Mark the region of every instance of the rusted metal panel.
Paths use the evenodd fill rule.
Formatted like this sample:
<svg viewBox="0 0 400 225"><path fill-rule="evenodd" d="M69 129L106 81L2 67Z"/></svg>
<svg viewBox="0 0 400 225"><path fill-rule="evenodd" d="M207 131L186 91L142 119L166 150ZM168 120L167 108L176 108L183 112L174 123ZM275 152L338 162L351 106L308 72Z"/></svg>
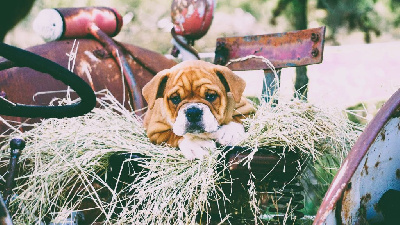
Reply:
<svg viewBox="0 0 400 225"><path fill-rule="evenodd" d="M325 33L325 27L282 33L263 35L259 35L240 37L232 37L218 38L216 46L216 55L214 63L217 64L224 65L231 60L245 57L251 55L262 56L271 61L276 68L299 66L321 63L323 58L323 52ZM253 59L231 63L228 67L233 70L239 71L246 70L269 69L267 65L259 59Z"/></svg>
<svg viewBox="0 0 400 225"><path fill-rule="evenodd" d="M107 89L121 102L125 101L125 105L128 109L133 104L130 102L131 98L127 85L122 76L120 68L115 59L110 56L108 52L99 42L89 39L78 39L79 43L78 51L76 56L74 72L89 84L95 92L105 89ZM11 66L10 63L3 63L5 59L0 59L0 93L6 96L11 102L30 105L48 105L53 98L65 98L65 92L60 93L59 91L65 91L67 86L48 75L28 68L16 68L4 69ZM133 45L117 43L121 46L126 56L127 61L137 81L137 85L141 88L160 70L169 68L176 64L175 62L166 58L162 55ZM53 61L62 66L67 67L69 58L66 54L69 54L73 45L73 40L64 40L47 43L26 49ZM19 118L3 116L5 119L15 121L23 121L27 118ZM7 126L0 122L0 135L8 128ZM72 98L77 97L73 93ZM30 120L33 122L39 120Z"/></svg>
<svg viewBox="0 0 400 225"><path fill-rule="evenodd" d="M339 224L364 224L366 220L374 223L382 219L377 203L382 196L388 189L392 189L400 191L400 154L398 154L400 146L400 118L400 88L384 105L379 111L372 121L368 125L355 144L340 168L327 192L315 218L314 225L325 224L332 224L332 220ZM328 217L331 222L327 222Z"/></svg>
<svg viewBox="0 0 400 225"><path fill-rule="evenodd" d="M345 224L372 224L383 223L384 219L382 214L382 210L379 206L379 201L383 195L390 189L400 191L400 133L400 118L393 118L381 129L379 134L360 163L358 167L347 186L343 194L341 205L341 221Z"/></svg>

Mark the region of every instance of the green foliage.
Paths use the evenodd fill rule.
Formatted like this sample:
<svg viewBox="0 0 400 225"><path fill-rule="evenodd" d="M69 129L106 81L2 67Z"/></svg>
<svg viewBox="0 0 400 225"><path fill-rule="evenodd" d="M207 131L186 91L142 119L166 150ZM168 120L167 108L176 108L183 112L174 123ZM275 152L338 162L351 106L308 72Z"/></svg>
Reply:
<svg viewBox="0 0 400 225"><path fill-rule="evenodd" d="M373 117L383 105L386 101L376 101L378 102L368 103L364 103L366 102L356 104L356 105L348 107L347 110L347 116L349 120L355 123L363 125L366 125L368 122L367 118L369 117Z"/></svg>
<svg viewBox="0 0 400 225"><path fill-rule="evenodd" d="M331 38L335 40L335 35L337 31L340 27L347 27L349 31L353 31L357 29L361 30L364 34L364 40L367 44L371 42L371 32L378 36L381 34L381 29L379 28L380 22L380 18L378 14L374 9L374 6L377 0L358 0L360 1L346 0L339 1L335 0L318 0L318 4L319 8L325 9L328 13L325 19L326 24L332 29L332 34Z"/></svg>

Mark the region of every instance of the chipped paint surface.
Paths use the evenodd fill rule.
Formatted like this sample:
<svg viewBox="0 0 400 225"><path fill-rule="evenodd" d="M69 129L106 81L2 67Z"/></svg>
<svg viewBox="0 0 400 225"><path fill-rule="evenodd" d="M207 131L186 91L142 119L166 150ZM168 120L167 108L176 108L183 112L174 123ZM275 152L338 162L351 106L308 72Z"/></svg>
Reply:
<svg viewBox="0 0 400 225"><path fill-rule="evenodd" d="M342 209L342 221L346 224L351 224L355 221L361 224L366 221L369 223L378 223L383 222L383 217L379 211L378 202L384 193L390 189L400 190L400 181L397 174L400 167L400 133L398 126L400 123L400 118L391 118L381 131L358 167L350 182L352 183L352 189L344 193Z"/></svg>
<svg viewBox="0 0 400 225"><path fill-rule="evenodd" d="M400 147L400 120L398 112L400 108L400 88L383 106L358 139L329 188L319 209L313 224L329 224L327 218L335 217L335 223L342 224L355 224L380 223L383 219L377 204L384 193L389 189L400 190L400 154L398 154ZM341 213L339 218L334 216L337 210Z"/></svg>
<svg viewBox="0 0 400 225"><path fill-rule="evenodd" d="M95 90L94 83L93 85L93 80L91 74L92 69L90 63L84 60L82 60L79 65L78 68L80 71L79 73L81 74L85 74L88 82L92 89Z"/></svg>
<svg viewBox="0 0 400 225"><path fill-rule="evenodd" d="M88 56L92 63L98 63L102 61L96 57L91 51L84 51L84 53L87 57Z"/></svg>
<svg viewBox="0 0 400 225"><path fill-rule="evenodd" d="M179 35L184 36L189 39L198 39L206 34L211 24L213 18L214 4L215 4L213 0L173 0L171 7L171 18L174 25L175 32Z"/></svg>
<svg viewBox="0 0 400 225"><path fill-rule="evenodd" d="M325 32L325 27L319 27L305 30L281 33L262 35L254 35L242 37L223 37L217 39L217 48L215 53L216 55L214 63L224 65L231 60L242 58L251 55L262 56L267 59L277 68L300 66L321 63L323 58L323 52ZM255 58L243 61L233 62L228 67L235 71L268 69L268 66L260 59ZM320 37L317 39L314 37L316 36Z"/></svg>

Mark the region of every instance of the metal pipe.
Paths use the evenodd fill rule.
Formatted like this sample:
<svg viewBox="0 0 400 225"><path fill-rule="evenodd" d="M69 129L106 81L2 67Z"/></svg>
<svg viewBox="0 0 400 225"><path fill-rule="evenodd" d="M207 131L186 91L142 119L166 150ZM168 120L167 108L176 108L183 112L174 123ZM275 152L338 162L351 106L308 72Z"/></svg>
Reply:
<svg viewBox="0 0 400 225"><path fill-rule="evenodd" d="M10 149L11 147L10 156L10 161L8 171L8 175L6 181L6 186L3 194L3 198L6 205L8 207L11 197L12 190L15 185L15 176L17 172L18 167L18 163L19 155L20 157L22 151L25 147L25 142L23 139L19 138L15 138L10 141Z"/></svg>
<svg viewBox="0 0 400 225"><path fill-rule="evenodd" d="M144 104L143 101L140 87L138 86L134 76L127 60L125 57L121 48L105 33L93 22L89 29L90 33L99 41L103 44L106 49L111 53L118 63L122 68L123 74L127 82L132 95L133 100L133 104L137 115L142 115L144 111L140 110L144 108Z"/></svg>

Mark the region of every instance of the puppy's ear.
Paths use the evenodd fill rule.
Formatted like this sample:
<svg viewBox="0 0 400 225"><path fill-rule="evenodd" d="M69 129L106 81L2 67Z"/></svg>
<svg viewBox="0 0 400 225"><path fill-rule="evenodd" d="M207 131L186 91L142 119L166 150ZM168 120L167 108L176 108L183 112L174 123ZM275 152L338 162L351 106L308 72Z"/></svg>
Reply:
<svg viewBox="0 0 400 225"><path fill-rule="evenodd" d="M156 98L162 98L164 93L166 82L170 73L170 69L165 69L156 74L147 84L143 87L142 92L143 95L148 104L148 106L151 110L154 106Z"/></svg>
<svg viewBox="0 0 400 225"><path fill-rule="evenodd" d="M241 98L242 95L246 85L246 83L242 78L235 74L228 68L224 66L222 66L216 65L215 72L225 87L225 88L227 92L231 92L235 101L236 102L240 102Z"/></svg>

